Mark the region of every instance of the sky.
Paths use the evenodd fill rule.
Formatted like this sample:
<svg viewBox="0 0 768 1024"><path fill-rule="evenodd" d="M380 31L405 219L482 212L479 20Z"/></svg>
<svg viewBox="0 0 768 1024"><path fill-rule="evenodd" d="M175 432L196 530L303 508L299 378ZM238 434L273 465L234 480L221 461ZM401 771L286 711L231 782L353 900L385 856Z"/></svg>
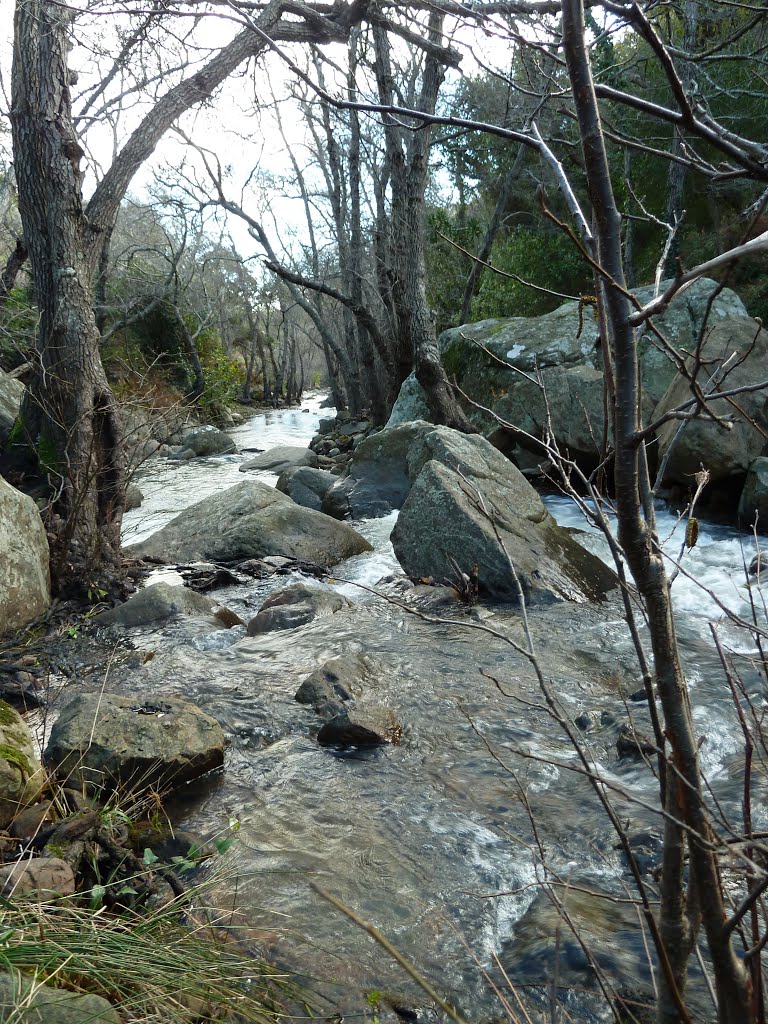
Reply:
<svg viewBox="0 0 768 1024"><path fill-rule="evenodd" d="M235 77L224 85L212 106L187 113L180 122L181 128L203 146L216 151L231 171L233 198L240 200L242 184L257 168L263 178L294 177L274 116L265 109L257 122L248 112L253 90L262 98L288 95L293 76L275 54L258 61L254 78ZM285 196L280 188L266 186L262 197L270 202L259 202L258 190L252 190L247 210L261 219L268 205L272 218L265 217L265 227L287 250L294 250L307 235L303 207L294 187ZM158 175L169 180L184 163L193 168L198 162L177 134L169 132L130 185L129 195L141 202L147 199ZM86 197L94 186L100 168L110 164L117 138L124 139L147 108L136 106L123 112L116 127L104 122L90 129L86 135L88 169L84 183ZM7 129L14 0L0 0L0 84L2 88L2 123ZM70 66L79 70L80 78L73 91L75 111L79 110L77 94L83 95L96 79L88 68L87 53L77 42L86 35L76 23ZM297 111L283 105L283 128L302 165L307 161L307 132ZM207 47L222 46L237 29L232 23L214 18L205 18L204 42ZM237 218L228 218L226 226L242 256L250 258L261 251ZM482 42L484 60L496 56L502 64L509 44L487 36ZM324 47L330 59L343 66L344 47ZM469 53L463 63L476 70L477 64ZM109 33L110 23L101 21L105 34ZM7 132L0 140L8 148L9 138ZM333 90L333 71L328 72ZM470 43L467 35L458 42Z"/></svg>

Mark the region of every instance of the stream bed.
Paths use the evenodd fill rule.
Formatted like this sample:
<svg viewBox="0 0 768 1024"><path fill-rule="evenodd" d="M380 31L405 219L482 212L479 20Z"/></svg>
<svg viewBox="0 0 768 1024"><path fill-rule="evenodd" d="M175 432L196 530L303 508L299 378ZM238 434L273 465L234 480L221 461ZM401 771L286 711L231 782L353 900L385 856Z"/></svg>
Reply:
<svg viewBox="0 0 768 1024"><path fill-rule="evenodd" d="M119 693L184 696L220 720L231 739L224 771L176 794L174 816L183 827L208 835L238 821L237 840L217 865L219 902L232 907L232 920L260 949L334 994L335 1009L351 1016L364 1012L366 990L392 991L422 1006L426 999L380 946L326 902L312 884L329 891L378 929L473 1022L503 1016L495 985L510 996L505 971L533 1020L544 1019L548 985L557 973L572 1021L609 1020L583 950L563 923L563 911L548 901L541 883L553 881L593 946L593 959L615 988L643 1003L651 999L654 985L638 916L627 899L629 876L614 833L599 805L557 716L571 722L582 717L585 747L622 821L648 859L649 885L658 849L657 782L648 763L618 757L616 738L620 725L631 720L649 734L647 709L629 698L641 685L620 603L535 609L530 616L532 636L553 704L549 708L528 660L514 647L525 643L520 612L486 603L469 610L429 588L405 586L389 542L396 514L353 524L375 548L335 568L333 582L353 602L350 608L295 630L248 638L243 627L212 631L209 623L187 619L131 632L131 642L152 657L143 668L109 683ZM738 825L742 792L743 742L728 686L712 644L710 622L724 618L717 601L747 616L760 588L746 589L744 566L755 552L753 539L722 527L702 527L698 546L688 554L673 591L704 767L713 792ZM357 652L371 656L377 666L366 695L392 709L403 726L402 743L369 751L328 749L315 742L319 719L293 698L303 678L329 658ZM159 459L142 469L143 506L125 516L125 542L139 541L194 501L242 480L239 455L174 463ZM298 410L260 413L231 433L240 449L308 443L322 415L317 397ZM293 581L284 577L215 591L216 599L249 621L268 593ZM748 634L723 625L722 640L735 654L757 708L765 706L764 678L751 661L754 643ZM560 524L584 529L584 520L565 498L546 499ZM701 1021L714 1017L695 983L694 1006ZM752 795L755 822L768 820L762 791ZM438 621L425 621L401 607L405 601ZM661 511L661 534L671 531L675 517ZM602 553L601 539L589 534L584 542ZM679 527L668 548L676 553L682 540ZM592 893L619 897L607 906ZM380 597L367 590L383 579Z"/></svg>

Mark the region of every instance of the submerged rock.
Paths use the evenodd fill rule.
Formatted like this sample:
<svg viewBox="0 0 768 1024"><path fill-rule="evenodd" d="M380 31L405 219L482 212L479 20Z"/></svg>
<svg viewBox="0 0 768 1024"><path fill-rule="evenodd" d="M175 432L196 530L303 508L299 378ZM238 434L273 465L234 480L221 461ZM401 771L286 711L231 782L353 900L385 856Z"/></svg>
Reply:
<svg viewBox="0 0 768 1024"><path fill-rule="evenodd" d="M184 511L167 525L145 541L128 549L131 555L163 562L185 562L204 561L227 562L278 555L329 566L361 552L371 550L370 544L350 527L318 512L298 506L287 496L261 481L249 480L210 496Z"/></svg>
<svg viewBox="0 0 768 1024"><path fill-rule="evenodd" d="M121 785L134 795L152 788L173 788L222 765L225 740L223 729L215 720L193 705L177 698L160 695L156 701L141 703L131 698L102 694L79 694L64 707L52 730L44 755L46 763L59 776L96 789L110 791Z"/></svg>
<svg viewBox="0 0 768 1024"><path fill-rule="evenodd" d="M654 996L647 948L638 925L637 908L628 901L618 901L610 894L602 892L593 877L574 878L572 886L561 884L553 887L553 896L541 891L515 926L514 939L506 945L499 959L511 983L549 987L555 977L560 988L578 990L598 987L597 968L618 993L626 995L630 993L650 1002Z"/></svg>
<svg viewBox="0 0 768 1024"><path fill-rule="evenodd" d="M239 468L242 473L251 470L261 470L282 473L289 468L306 466L317 469L318 463L317 455L308 448L293 446L283 445L274 447L241 464Z"/></svg>
<svg viewBox="0 0 768 1024"><path fill-rule="evenodd" d="M349 601L329 587L320 585L313 586L303 583L298 583L273 594L265 601L257 615L248 623L247 632L250 637L272 631L296 628L306 624L319 616L331 615L349 605Z"/></svg>
<svg viewBox="0 0 768 1024"><path fill-rule="evenodd" d="M321 728L317 736L318 744L326 746L376 746L391 743L398 744L402 736L402 726L390 709L373 703L358 702L351 706L345 707L343 711L326 722Z"/></svg>
<svg viewBox="0 0 768 1024"><path fill-rule="evenodd" d="M510 562L518 576L526 602L603 600L616 585L616 578L606 565L576 542L571 534L559 527L535 491L518 470L485 439L477 435L467 436L441 426L421 436L408 453L409 471L417 476L391 535L395 553L407 574L414 577L454 578L453 558L462 572L469 574L477 562L480 590L500 598L515 600L519 597Z"/></svg>
<svg viewBox="0 0 768 1024"><path fill-rule="evenodd" d="M0 477L0 635L23 627L47 610L50 603L49 550L45 530L37 507L33 499L17 490Z"/></svg>

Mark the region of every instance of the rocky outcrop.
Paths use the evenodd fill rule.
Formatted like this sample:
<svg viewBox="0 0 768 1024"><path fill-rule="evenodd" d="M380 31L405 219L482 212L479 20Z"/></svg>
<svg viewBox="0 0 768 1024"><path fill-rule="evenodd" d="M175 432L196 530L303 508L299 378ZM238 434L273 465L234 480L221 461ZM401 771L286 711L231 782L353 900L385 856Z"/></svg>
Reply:
<svg viewBox="0 0 768 1024"><path fill-rule="evenodd" d="M9 436L19 412L22 398L25 389L22 383L0 369L0 443L4 442Z"/></svg>
<svg viewBox="0 0 768 1024"><path fill-rule="evenodd" d="M5 702L0 700L0 829L5 829L20 810L35 802L45 781L44 775L30 730L18 712Z"/></svg>
<svg viewBox="0 0 768 1024"><path fill-rule="evenodd" d="M448 373L471 399L527 434L505 435L505 450L522 469L533 468L542 457L536 442L550 432L563 454L589 473L601 460L605 442L610 440L610 416L604 398L602 354L592 304L570 302L541 317L483 321L445 331L440 338L441 357ZM694 351L716 282L703 278L684 291L654 323L677 352ZM676 366L649 331L638 340L644 412L648 418L676 377ZM404 383L389 424L423 416L424 395L413 376ZM708 320L709 329L731 318L747 317L745 306L734 292L725 288L713 301ZM471 421L496 442L497 421L479 408L466 407ZM638 300L647 303L654 295L652 287L637 289ZM547 407L534 371L540 372L547 396Z"/></svg>
<svg viewBox="0 0 768 1024"><path fill-rule="evenodd" d="M46 763L58 776L88 787L92 790L109 792L119 785L134 795L152 788L173 788L222 765L225 740L223 730L215 720L190 703L171 697L160 695L156 701L142 703L130 698L101 694L78 694L64 707L52 730L44 755Z"/></svg>
<svg viewBox="0 0 768 1024"><path fill-rule="evenodd" d="M454 562L468 575L477 562L481 590L499 598L517 600L518 592L510 562L516 572L527 603L561 600L577 601L602 600L616 585L615 576L598 558L579 545L572 535L558 526L531 485L514 466L483 437L465 435L441 426L419 436L408 452L408 471L414 481L391 536L395 554L410 577L455 578Z"/></svg>
<svg viewBox="0 0 768 1024"><path fill-rule="evenodd" d="M712 402L713 413L733 421L729 429L711 420L695 419L681 426L681 420L670 420L659 428L659 460L666 461L664 478L667 483L676 483L691 489L694 475L703 467L709 471L711 484L723 482L739 483L733 498L737 498L749 467L765 450L768 425L768 398L764 391L745 391L732 401L723 400ZM718 368L726 364L731 367L719 389L734 389L766 379L765 368L768 355L768 334L751 318L743 317L722 322L707 334L701 355L706 362L699 375L699 383L704 390ZM692 397L688 378L679 374L656 407L653 416L656 420Z"/></svg>
<svg viewBox="0 0 768 1024"><path fill-rule="evenodd" d="M337 477L329 472L307 466L289 468L281 473L276 485L276 489L286 494L297 504L321 512L323 500L328 491L337 483Z"/></svg>
<svg viewBox="0 0 768 1024"><path fill-rule="evenodd" d="M132 555L162 562L183 562L206 561L224 562L278 555L330 566L351 556L371 549L368 542L348 526L318 512L298 506L289 497L260 481L248 480L207 498L184 511L167 525L145 541L128 549Z"/></svg>
<svg viewBox="0 0 768 1024"><path fill-rule="evenodd" d="M274 447L259 455L242 463L239 468L242 473L251 470L267 471L280 474L290 468L303 466L317 468L318 464L318 459L315 453L308 448L284 445Z"/></svg>
<svg viewBox="0 0 768 1024"><path fill-rule="evenodd" d="M210 456L220 454L230 454L237 451L235 443L228 434L212 425L197 426L184 433L180 439L180 445L184 448L192 451L197 456Z"/></svg>
<svg viewBox="0 0 768 1024"><path fill-rule="evenodd" d="M39 512L33 499L11 487L4 479L0 478L0 634L13 631L29 623L46 610L50 603L49 552L47 538Z"/></svg>
<svg viewBox="0 0 768 1024"><path fill-rule="evenodd" d="M270 596L264 603L256 616L247 625L247 635L252 636L278 630L292 629L306 624L319 616L331 615L349 605L349 601L328 586L319 584L314 586L303 583L297 583Z"/></svg>

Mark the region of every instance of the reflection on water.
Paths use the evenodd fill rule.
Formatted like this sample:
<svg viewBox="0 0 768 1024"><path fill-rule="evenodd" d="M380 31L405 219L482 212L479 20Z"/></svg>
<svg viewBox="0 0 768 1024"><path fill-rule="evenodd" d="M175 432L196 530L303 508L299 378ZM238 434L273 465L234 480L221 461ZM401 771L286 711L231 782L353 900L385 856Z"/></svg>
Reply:
<svg viewBox="0 0 768 1024"><path fill-rule="evenodd" d="M492 1016L499 1008L468 948L485 969L511 939L547 870L623 894L626 876L613 833L584 777L567 769L576 762L573 750L547 709L528 661L504 640L472 629L472 618L459 606L440 607L440 616L459 619L461 625L429 624L360 588L398 571L388 538L397 514L356 524L376 549L336 567L333 583L356 603L351 608L297 630L252 638L178 622L138 636L137 642L158 655L124 684L133 692L184 694L223 722L231 742L224 774L179 797L183 825L210 834L231 816L242 823L237 842L226 855L220 897L236 905L239 920L267 951L310 974L347 985L410 990L402 972L362 933L328 907L309 885L316 881L376 925L473 1019ZM647 714L626 699L640 684L619 605L573 610L564 606L536 610L530 617L542 668L563 716L571 721L584 712L609 717L584 740L592 766L607 782L617 812L633 831L658 830L659 818L636 800L654 805L658 785L646 764L620 761L615 746L617 725L631 716L648 733ZM722 613L688 578L680 575L673 589L703 760L713 791L726 811L738 818L741 796L742 738L720 667L709 642L709 619ZM373 655L381 666L367 696L391 708L404 725L401 745L346 756L316 745L316 714L292 699L303 677L328 658L361 650ZM158 526L161 517L241 478L238 458L219 458L172 466L150 464L139 482L146 495L145 507L126 518L127 533L137 539ZM742 615L748 607L739 537L734 531L703 527L697 549L685 556L691 572ZM311 412L263 413L233 434L240 446L265 448L282 443L307 444L319 419L316 404ZM286 578L216 592L217 599L249 619L270 590L290 582ZM490 607L483 622L520 644L524 641L519 615L511 608ZM576 512L560 499L547 499L559 521L584 528ZM622 936L627 960L643 958L640 932ZM762 678L753 670L750 681L758 708L764 705ZM586 1002L573 1006L573 1020L594 1020ZM756 797L755 818L765 820L765 810Z"/></svg>

